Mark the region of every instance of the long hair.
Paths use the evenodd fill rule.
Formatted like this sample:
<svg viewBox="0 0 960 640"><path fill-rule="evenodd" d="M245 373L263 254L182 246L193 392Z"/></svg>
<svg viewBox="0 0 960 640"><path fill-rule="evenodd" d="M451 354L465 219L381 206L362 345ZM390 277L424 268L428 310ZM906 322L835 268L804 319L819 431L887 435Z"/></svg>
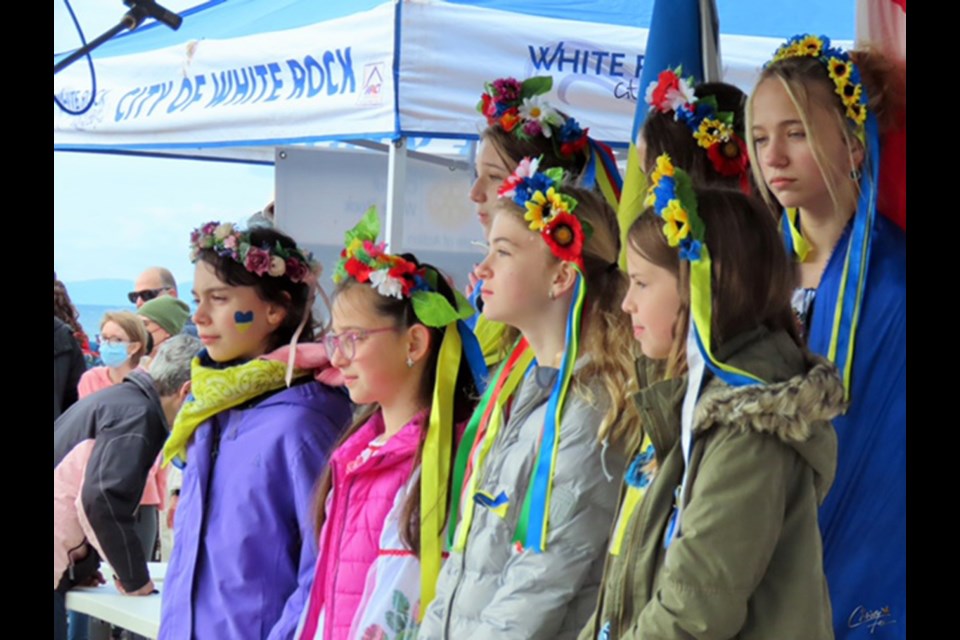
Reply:
<svg viewBox="0 0 960 640"><path fill-rule="evenodd" d="M674 111L665 113L655 110L648 114L642 126L641 135L646 147L645 158L642 158L646 174L653 170L655 159L665 153L669 154L675 165L684 168L697 185L740 189L740 176L724 176L717 171L708 156L707 150L700 147L688 125L675 117ZM747 96L736 86L719 82L698 84L693 90L698 99L712 97L716 98L718 111L733 113L733 131L739 137L744 140L744 108Z"/></svg>
<svg viewBox="0 0 960 640"><path fill-rule="evenodd" d="M418 554L420 550L420 497L422 476L418 476L411 490L407 495L400 512L400 538L409 549ZM453 423L457 424L469 418L476 400L477 392L466 357L462 357L456 379L453 403ZM436 379L439 354L445 329L425 326L430 334L429 353L420 383L418 399L423 406L430 406ZM399 299L378 294L375 298L375 310L380 316L391 318L399 329L407 329L421 322L416 317L411 299L407 296ZM317 534L321 533L326 517L326 501L332 487L332 472L328 463L318 482L313 503L315 527ZM374 404L361 408L350 427L342 434L335 448L336 450L362 427L380 408ZM456 299L453 291L446 279L433 266L419 263L414 255L402 253L401 258L437 273L437 291L456 308ZM367 287L371 285L348 278L338 285L333 294L334 300L345 291L355 287ZM414 462L414 468L420 465L427 432L425 427L421 432ZM453 448L449 463L452 469L456 447Z"/></svg>
<svg viewBox="0 0 960 640"><path fill-rule="evenodd" d="M589 360L574 376L575 390L589 401L593 401L587 382L599 377L607 398L609 407L598 430L599 439L627 443L639 433L639 417L628 393L636 387L634 364L641 351L633 338L629 319L619 308L627 287L627 278L617 265L620 248L620 235L616 214L607 202L596 191L564 185L561 191L577 200L576 216L591 227L592 232L585 240L582 253L586 288L585 302L582 317L580 354L589 356ZM511 201L501 200L497 213L522 217L522 210ZM519 333L514 329L504 336L504 348L512 345Z"/></svg>
<svg viewBox="0 0 960 640"><path fill-rule="evenodd" d="M75 335L82 335L83 331L79 321L79 312L73 304L64 284L59 280L55 279L54 284L54 316L58 318L70 327Z"/></svg>
<svg viewBox="0 0 960 640"><path fill-rule="evenodd" d="M788 333L799 347L803 348L791 303L795 269L788 259L775 222L761 202L735 190L696 188L698 212L706 228L706 242L712 262L711 349L715 352L731 339L749 330L763 326L772 331L782 330ZM669 271L677 278L681 307L674 327L673 344L664 369L664 377L680 376L686 369L686 343L690 317L690 263L680 259L678 247L670 247L662 229L662 220L648 208L631 226L627 236L628 248L655 265Z"/></svg>
<svg viewBox="0 0 960 640"><path fill-rule="evenodd" d="M840 208L845 190L856 193L860 187L857 183L844 177L848 171L841 169L851 166L853 150L863 146L856 136L854 125L845 115L845 109L822 62L813 57L792 57L773 62L763 69L757 81L757 88L765 81L780 82L797 110L805 131L807 140L835 206ZM895 124L904 103L905 87L905 75L896 63L879 53L865 50L850 51L850 56L860 71L861 79L868 98L868 110L874 113L878 119L881 133ZM779 204L765 183L757 156L753 131L755 90L748 100L746 112L746 137L754 179L764 200L779 211ZM823 139L838 135L843 138L848 154L844 157L828 157L824 151ZM834 125L828 132L812 126L814 110L827 110ZM864 175L870 175L869 154L865 153Z"/></svg>
<svg viewBox="0 0 960 640"><path fill-rule="evenodd" d="M272 351L290 342L297 328L306 314L307 320L299 339L303 342L309 342L315 339L315 327L309 305L310 287L304 282L293 282L289 277L283 276L258 275L248 270L244 266L228 256L221 256L213 249L202 249L197 256L198 260L210 264L221 281L232 286L252 286L260 299L280 306L285 309L286 315L284 320L269 337L268 351ZM249 230L249 241L252 246L258 247L265 246L274 247L278 243L285 248L297 248L296 242L285 234L272 228L258 227Z"/></svg>
<svg viewBox="0 0 960 640"><path fill-rule="evenodd" d="M587 152L585 148L574 154L566 155L558 153L552 140L541 135L529 137L522 139L498 125L490 125L480 135L480 140L491 145L505 165L512 170L525 157L542 158L540 164L541 170L554 167L560 167L568 174L572 176L579 176L585 167L587 160Z"/></svg>

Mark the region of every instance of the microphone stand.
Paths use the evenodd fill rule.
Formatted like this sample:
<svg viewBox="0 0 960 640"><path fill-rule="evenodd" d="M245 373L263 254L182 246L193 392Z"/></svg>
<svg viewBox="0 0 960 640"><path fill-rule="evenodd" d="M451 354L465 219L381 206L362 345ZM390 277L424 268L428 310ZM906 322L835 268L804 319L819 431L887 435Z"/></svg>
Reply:
<svg viewBox="0 0 960 640"><path fill-rule="evenodd" d="M134 31L147 17L151 17L174 30L178 29L183 21L181 17L159 5L155 0L124 0L124 4L130 8L118 24L97 38L68 56L54 66L54 74L56 74L77 60L83 57L124 30Z"/></svg>

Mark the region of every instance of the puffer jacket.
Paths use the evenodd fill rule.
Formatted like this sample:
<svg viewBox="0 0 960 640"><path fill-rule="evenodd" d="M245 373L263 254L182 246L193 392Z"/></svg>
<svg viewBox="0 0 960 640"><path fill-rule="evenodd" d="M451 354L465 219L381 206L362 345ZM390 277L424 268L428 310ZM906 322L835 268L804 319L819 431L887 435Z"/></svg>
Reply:
<svg viewBox="0 0 960 640"><path fill-rule="evenodd" d="M326 518L318 546L320 550L305 616L296 637L328 640L346 638L364 590L368 572L378 554L380 537L387 515L393 506L397 494L411 476L427 413L420 413L385 443L380 449L359 465L354 463L371 441L384 432L383 414L379 410L333 453L330 460L333 488L328 500ZM317 624L322 610L323 625Z"/></svg>
<svg viewBox="0 0 960 640"><path fill-rule="evenodd" d="M510 500L505 517L477 504L463 553L452 551L440 574L435 598L426 612L418 637L424 639L488 640L573 638L593 611L601 576L604 553L624 467L624 455L613 447L601 447L596 434L606 410L600 385L587 383L596 402L589 402L578 392L571 390L561 419L559 449L552 492L546 548L541 554L527 549L519 552L512 540L539 447L547 403L558 370L539 366L519 385L511 411L488 453L477 488L495 496L504 491Z"/></svg>
<svg viewBox="0 0 960 640"><path fill-rule="evenodd" d="M805 355L788 335L760 329L735 338L716 354L721 360L759 376L770 384L731 388L715 377L707 382L695 408L693 441L678 533L667 546L669 525L684 472L680 417L686 382L683 378L659 382L642 390L637 397L643 423L655 448L657 469L642 501L627 522L619 555L609 555L597 612L581 634L579 640L671 639L816 640L833 638L829 597L816 512L834 479L837 455L836 433L829 421L844 409L842 384L834 366L823 359Z"/></svg>

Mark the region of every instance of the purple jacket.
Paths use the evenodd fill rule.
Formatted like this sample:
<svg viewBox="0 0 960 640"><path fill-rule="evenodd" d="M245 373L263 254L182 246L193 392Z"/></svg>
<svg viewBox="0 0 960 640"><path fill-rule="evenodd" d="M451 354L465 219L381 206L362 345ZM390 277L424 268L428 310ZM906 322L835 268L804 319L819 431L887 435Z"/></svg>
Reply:
<svg viewBox="0 0 960 640"><path fill-rule="evenodd" d="M163 589L160 639L171 640L228 638L233 639L291 639L308 597L316 559L311 506L313 487L335 442L350 418L351 406L344 393L313 381L282 390L251 406L227 410L198 427L188 448L175 527L175 542Z"/></svg>

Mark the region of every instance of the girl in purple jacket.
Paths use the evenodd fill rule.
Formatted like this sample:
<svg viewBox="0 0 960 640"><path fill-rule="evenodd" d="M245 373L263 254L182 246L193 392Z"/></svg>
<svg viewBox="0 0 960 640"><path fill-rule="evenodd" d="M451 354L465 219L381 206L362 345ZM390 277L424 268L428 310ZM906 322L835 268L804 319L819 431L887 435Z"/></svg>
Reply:
<svg viewBox="0 0 960 640"><path fill-rule="evenodd" d="M434 267L420 264L413 255L387 255L384 244L376 244L380 226L372 208L358 225L347 233L346 246L333 279L338 283L332 307L332 332L324 337L331 363L341 372L353 402L367 406L339 444L319 484L315 500L320 551L309 600L296 637L303 639L415 638L421 612L432 599L442 556L442 537L447 519L449 482L458 425L469 417L477 390L475 381L486 372L478 344L463 320L474 313L467 300L455 292Z"/></svg>
<svg viewBox="0 0 960 640"><path fill-rule="evenodd" d="M336 382L322 345L315 343L310 310L318 266L291 238L270 228L235 229L233 225L211 222L195 230L191 236L192 258L196 265L193 293L197 308L193 318L205 348L191 364L192 393L179 413L164 449L165 463L175 459L183 468L183 481L176 517L174 548L162 592L160 638L180 640L191 638L272 639L291 638L306 599L316 555L310 511L313 484L343 426L350 420L351 404Z"/></svg>

